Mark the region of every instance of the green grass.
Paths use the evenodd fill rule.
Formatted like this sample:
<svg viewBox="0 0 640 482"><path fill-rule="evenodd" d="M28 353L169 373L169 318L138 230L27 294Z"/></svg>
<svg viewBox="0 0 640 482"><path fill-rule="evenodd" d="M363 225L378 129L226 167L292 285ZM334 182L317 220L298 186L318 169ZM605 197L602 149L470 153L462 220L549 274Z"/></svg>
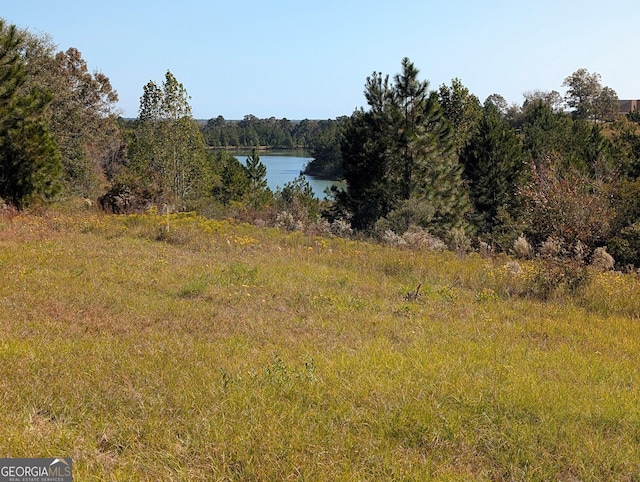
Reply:
<svg viewBox="0 0 640 482"><path fill-rule="evenodd" d="M346 240L318 238L185 215L166 218L154 215L119 217L53 211L40 216L24 215L0 221L0 457L73 456L75 480L640 480L640 384L640 283L635 277L600 273L576 294L559 293L544 303L525 296L533 264L514 275L506 267L509 259L411 251ZM421 283L420 297L406 297Z"/></svg>

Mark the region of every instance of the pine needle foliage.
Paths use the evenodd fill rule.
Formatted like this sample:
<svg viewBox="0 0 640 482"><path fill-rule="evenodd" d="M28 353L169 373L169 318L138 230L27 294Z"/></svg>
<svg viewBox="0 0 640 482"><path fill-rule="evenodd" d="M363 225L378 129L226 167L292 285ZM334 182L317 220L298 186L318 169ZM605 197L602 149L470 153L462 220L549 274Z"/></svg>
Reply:
<svg viewBox="0 0 640 482"><path fill-rule="evenodd" d="M58 149L43 119L44 112L51 99L50 95L34 88L27 94L22 94L21 89L26 80L23 63L18 52L22 41L15 26L7 26L0 19L0 196L20 210L37 199L45 201L55 196L61 188L60 179L62 170Z"/></svg>
<svg viewBox="0 0 640 482"><path fill-rule="evenodd" d="M364 94L370 109L356 111L344 128L342 142L343 167L348 187L346 191L335 195L338 205L350 214L353 228L370 230L376 222L390 215L395 229L405 231L411 223L442 230L457 225L466 207L465 195L460 178L461 169L454 154L453 128L444 115L436 92L429 92L429 83L418 79L419 71L408 58L403 58L401 72L394 76L392 84L388 76L376 71L367 79Z"/></svg>

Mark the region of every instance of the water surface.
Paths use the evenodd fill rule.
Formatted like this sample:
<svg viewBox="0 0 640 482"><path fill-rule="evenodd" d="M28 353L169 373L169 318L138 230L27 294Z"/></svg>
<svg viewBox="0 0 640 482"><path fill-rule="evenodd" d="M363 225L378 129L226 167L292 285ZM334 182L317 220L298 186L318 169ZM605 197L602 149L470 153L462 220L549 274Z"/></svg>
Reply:
<svg viewBox="0 0 640 482"><path fill-rule="evenodd" d="M285 184L292 181L301 174L307 164L313 159L304 151L294 150L296 151L268 151L262 154L258 152L259 159L264 164L267 169L267 184L270 189L275 192L278 188L283 188ZM333 185L341 186L340 182L315 178L311 176L305 176L309 183L316 197L323 199L327 197L323 191ZM248 155L234 155L245 166Z"/></svg>

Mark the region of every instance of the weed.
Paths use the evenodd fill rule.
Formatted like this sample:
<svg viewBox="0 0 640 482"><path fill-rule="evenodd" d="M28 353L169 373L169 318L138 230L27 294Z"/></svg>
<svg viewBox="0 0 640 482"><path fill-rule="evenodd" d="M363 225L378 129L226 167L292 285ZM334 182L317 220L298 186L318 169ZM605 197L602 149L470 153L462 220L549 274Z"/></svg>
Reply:
<svg viewBox="0 0 640 482"><path fill-rule="evenodd" d="M209 284L209 276L203 275L192 280L182 287L178 292L178 297L183 298L195 298L203 295L205 292Z"/></svg>

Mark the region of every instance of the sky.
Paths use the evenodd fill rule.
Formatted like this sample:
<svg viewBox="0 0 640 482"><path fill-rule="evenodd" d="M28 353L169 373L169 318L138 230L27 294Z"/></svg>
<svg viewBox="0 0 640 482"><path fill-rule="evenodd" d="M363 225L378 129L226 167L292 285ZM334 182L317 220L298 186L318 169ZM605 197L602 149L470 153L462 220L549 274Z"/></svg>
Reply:
<svg viewBox="0 0 640 482"><path fill-rule="evenodd" d="M57 0L13 0L0 7L0 18L34 33L49 34L59 50L78 48L91 70L106 73L119 95L118 107L124 117L137 117L143 86L151 80L161 84L168 69L187 88L194 118L209 119L221 115L226 119L240 119L249 114L262 118L333 119L367 105L362 91L367 77L374 71L393 76L399 72L402 58L408 57L420 71L420 79L429 81L431 90L456 78L483 102L489 94L500 94L510 103L522 104L524 92L536 90L556 90L564 94L563 80L581 67L601 75L601 83L614 89L621 99L640 99L640 64L638 60L640 3L636 0L439 0L183 0L179 1L115 0L108 2Z"/></svg>

